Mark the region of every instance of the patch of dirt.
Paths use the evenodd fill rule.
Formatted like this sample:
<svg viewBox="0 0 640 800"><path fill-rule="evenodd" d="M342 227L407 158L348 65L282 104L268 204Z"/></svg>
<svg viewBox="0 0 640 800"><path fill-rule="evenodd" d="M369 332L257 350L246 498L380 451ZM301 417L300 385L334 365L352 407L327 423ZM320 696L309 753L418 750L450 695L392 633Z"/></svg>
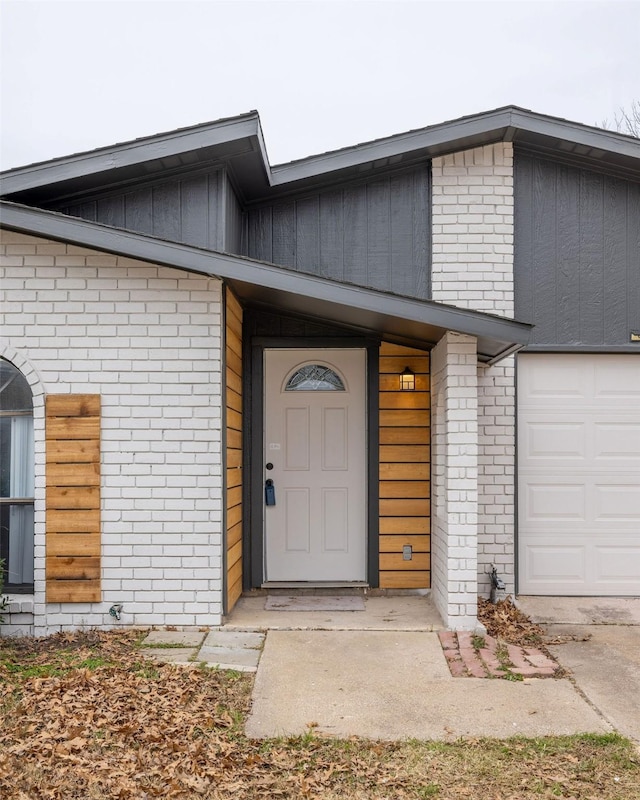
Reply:
<svg viewBox="0 0 640 800"><path fill-rule="evenodd" d="M510 596L494 604L483 598L478 598L478 619L486 628L489 635L501 641L520 646L540 646L544 641L545 631L541 626L531 621L528 616L515 606Z"/></svg>
<svg viewBox="0 0 640 800"><path fill-rule="evenodd" d="M483 598L478 598L478 618L485 626L489 635L506 643L523 646L537 646L549 655L546 646L562 644L574 641L587 641L591 639L591 634L559 634L549 635L542 626L531 621L527 615L515 606L510 596L494 604Z"/></svg>

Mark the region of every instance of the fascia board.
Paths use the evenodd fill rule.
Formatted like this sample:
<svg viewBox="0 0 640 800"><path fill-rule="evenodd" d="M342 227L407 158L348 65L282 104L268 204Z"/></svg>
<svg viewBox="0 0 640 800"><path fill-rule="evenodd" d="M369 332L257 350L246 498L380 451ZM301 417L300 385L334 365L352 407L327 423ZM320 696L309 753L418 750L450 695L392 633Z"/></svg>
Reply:
<svg viewBox="0 0 640 800"><path fill-rule="evenodd" d="M253 114L244 118L214 123L210 125L163 134L107 148L77 154L0 173L2 195L9 195L30 189L146 162L171 157L255 136L268 172L265 148L257 114Z"/></svg>
<svg viewBox="0 0 640 800"><path fill-rule="evenodd" d="M376 161L417 151L450 145L452 150L456 150L456 142L480 135L496 136L511 124L510 110L506 109L422 129L355 146L351 148L310 157L303 160L271 167L272 183L275 186Z"/></svg>
<svg viewBox="0 0 640 800"><path fill-rule="evenodd" d="M542 135L599 150L633 158L640 159L640 139L612 131L586 126L579 123L547 117L515 108L511 113L513 127L523 131Z"/></svg>
<svg viewBox="0 0 640 800"><path fill-rule="evenodd" d="M258 113L254 112L239 117L149 137L126 143L10 170L0 174L3 195L10 195L22 191L150 161L171 157L253 136L270 186L277 187L404 155L434 152L439 154L507 139L519 138L517 134L533 133L640 160L640 142L632 137L540 114L513 106L498 109L446 122L425 128L271 167L269 162Z"/></svg>
<svg viewBox="0 0 640 800"><path fill-rule="evenodd" d="M509 344L523 345L528 342L531 328L528 324L479 312L462 309L429 301L419 301L290 271L277 266L240 257L200 249L86 221L56 213L18 205L4 201L0 203L2 225L10 229L60 240L153 263L254 285L364 311L370 314L399 318Z"/></svg>
<svg viewBox="0 0 640 800"><path fill-rule="evenodd" d="M469 140L478 139L476 146L504 139L511 140L517 137L517 132L538 134L619 155L640 159L640 140L618 133L541 115L514 107L494 111L371 142L289 163L271 167L272 185L277 186L310 178L417 151L454 152L462 147L467 149Z"/></svg>

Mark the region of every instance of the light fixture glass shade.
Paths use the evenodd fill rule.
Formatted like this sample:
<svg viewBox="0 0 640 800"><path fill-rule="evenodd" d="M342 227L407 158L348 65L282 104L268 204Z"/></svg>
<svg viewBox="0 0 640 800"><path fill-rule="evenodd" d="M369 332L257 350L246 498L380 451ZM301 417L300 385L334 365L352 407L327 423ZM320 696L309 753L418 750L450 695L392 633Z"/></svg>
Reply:
<svg viewBox="0 0 640 800"><path fill-rule="evenodd" d="M403 391L415 391L415 373L408 367L406 367L400 375L400 389Z"/></svg>

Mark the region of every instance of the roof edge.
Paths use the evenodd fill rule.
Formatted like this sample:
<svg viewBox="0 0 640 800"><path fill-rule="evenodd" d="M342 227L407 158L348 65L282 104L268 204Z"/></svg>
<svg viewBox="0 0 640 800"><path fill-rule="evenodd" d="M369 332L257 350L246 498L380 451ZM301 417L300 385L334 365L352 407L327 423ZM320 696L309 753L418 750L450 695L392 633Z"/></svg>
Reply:
<svg viewBox="0 0 640 800"><path fill-rule="evenodd" d="M496 109L466 116L414 130L273 166L269 162L259 115L256 111L117 144L1 172L2 195L6 196L73 179L232 142L247 137L253 137L263 165L268 184L275 188L374 162L415 153L426 158L513 137L513 131L545 136L627 158L640 159L640 140L627 135L539 113L513 105L508 105Z"/></svg>
<svg viewBox="0 0 640 800"><path fill-rule="evenodd" d="M439 153L460 150L460 143L471 137L486 137L486 143L511 137L512 129L568 140L576 144L595 148L621 155L640 159L640 141L635 137L564 119L541 114L516 106L511 105L481 113L462 117L441 123L278 165L271 167L272 185L279 186L337 170L417 151L439 148Z"/></svg>
<svg viewBox="0 0 640 800"><path fill-rule="evenodd" d="M88 175L168 157L249 137L255 137L264 163L268 171L268 159L258 112L252 111L245 114L158 134L75 154L11 169L0 173L1 192L4 196Z"/></svg>

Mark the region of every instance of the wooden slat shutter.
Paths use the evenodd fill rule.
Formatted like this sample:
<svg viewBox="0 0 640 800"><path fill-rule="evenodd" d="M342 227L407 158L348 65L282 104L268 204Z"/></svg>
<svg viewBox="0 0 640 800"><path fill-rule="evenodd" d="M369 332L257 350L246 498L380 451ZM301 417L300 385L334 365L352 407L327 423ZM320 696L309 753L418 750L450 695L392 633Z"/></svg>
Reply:
<svg viewBox="0 0 640 800"><path fill-rule="evenodd" d="M48 395L46 400L46 602L93 602L101 600L100 574L100 395Z"/></svg>

